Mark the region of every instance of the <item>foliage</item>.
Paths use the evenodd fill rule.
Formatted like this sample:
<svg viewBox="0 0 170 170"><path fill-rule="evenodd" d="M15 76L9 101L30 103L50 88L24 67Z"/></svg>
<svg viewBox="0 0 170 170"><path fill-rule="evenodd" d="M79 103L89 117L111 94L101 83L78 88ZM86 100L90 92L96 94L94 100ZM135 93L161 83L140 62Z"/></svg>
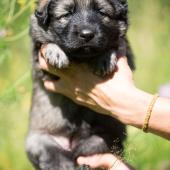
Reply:
<svg viewBox="0 0 170 170"><path fill-rule="evenodd" d="M31 45L28 34L29 26L29 16L35 5L33 0L1 0L0 3L1 8L0 13L0 113L0 170L30 170L32 169L26 157L24 149L24 139L27 133L28 119L28 113L30 105L31 95L31 78L30 74L31 70ZM136 56L136 61L137 69L135 73L135 81L138 87L150 92L155 93L161 84L167 83L169 80L170 71L169 67L170 63L169 57L170 41L170 24L169 20L170 12L170 0L145 0L139 1L133 0L129 0L130 6L130 10L131 26L129 32L129 37ZM138 169L144 170L155 169L163 170L163 166L165 166L170 157L170 143L167 141L155 136L143 134L142 132L133 128L129 128L128 140L125 144L126 148L125 156L128 161Z"/></svg>

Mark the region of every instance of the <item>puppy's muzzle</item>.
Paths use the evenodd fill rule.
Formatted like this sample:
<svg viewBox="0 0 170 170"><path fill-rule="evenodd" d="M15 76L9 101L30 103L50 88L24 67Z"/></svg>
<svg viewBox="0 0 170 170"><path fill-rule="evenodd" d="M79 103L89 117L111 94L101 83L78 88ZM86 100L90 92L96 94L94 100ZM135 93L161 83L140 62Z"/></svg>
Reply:
<svg viewBox="0 0 170 170"><path fill-rule="evenodd" d="M89 29L82 29L79 34L79 37L85 41L88 42L94 38L95 36L95 34L93 30Z"/></svg>

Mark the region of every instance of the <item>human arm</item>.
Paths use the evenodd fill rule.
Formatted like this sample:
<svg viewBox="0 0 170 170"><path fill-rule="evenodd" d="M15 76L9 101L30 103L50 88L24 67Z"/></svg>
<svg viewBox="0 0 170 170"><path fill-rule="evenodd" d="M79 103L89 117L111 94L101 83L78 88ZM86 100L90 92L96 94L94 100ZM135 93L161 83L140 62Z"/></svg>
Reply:
<svg viewBox="0 0 170 170"><path fill-rule="evenodd" d="M46 63L42 56L40 56L40 64L41 68L55 75L60 77L60 79L56 81L45 81L44 84L47 89L55 92L60 93L70 98L75 102L79 104L83 105L100 113L112 116L120 121L125 124L134 126L141 129L143 125L148 107L154 95L152 95L139 89L135 87L132 76L132 73L128 65L125 57L121 57L118 61L117 66L118 68L114 75L106 80L100 78L91 73L91 72L87 66L82 64L79 65L73 64L67 69L59 70L54 68ZM159 97L154 106L152 114L149 123L149 132L156 134L165 138L170 139L170 99L161 98Z"/></svg>

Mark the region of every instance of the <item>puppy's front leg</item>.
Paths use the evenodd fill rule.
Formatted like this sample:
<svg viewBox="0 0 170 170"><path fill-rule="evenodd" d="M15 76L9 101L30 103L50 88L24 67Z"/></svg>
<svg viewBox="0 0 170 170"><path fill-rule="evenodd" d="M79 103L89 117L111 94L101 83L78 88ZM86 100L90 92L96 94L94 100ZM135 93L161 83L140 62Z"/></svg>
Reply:
<svg viewBox="0 0 170 170"><path fill-rule="evenodd" d="M60 69L68 67L69 63L69 59L68 58L64 52L58 45L51 43L50 43L46 45L44 51L45 49L44 57L47 62L51 65L55 67Z"/></svg>
<svg viewBox="0 0 170 170"><path fill-rule="evenodd" d="M117 62L117 60L116 53L113 51L111 51L107 53L103 56L102 56L96 60L94 62L92 66L93 68L94 74L98 75L96 76L104 77L108 75L109 75L114 72Z"/></svg>

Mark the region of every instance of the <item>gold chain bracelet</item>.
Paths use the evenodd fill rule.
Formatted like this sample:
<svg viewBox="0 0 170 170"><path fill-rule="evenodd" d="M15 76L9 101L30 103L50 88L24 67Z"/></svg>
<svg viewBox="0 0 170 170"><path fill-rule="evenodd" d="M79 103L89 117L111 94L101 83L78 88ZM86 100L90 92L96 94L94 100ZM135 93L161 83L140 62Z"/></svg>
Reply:
<svg viewBox="0 0 170 170"><path fill-rule="evenodd" d="M149 122L153 109L154 106L159 96L158 95L157 93L156 96L155 94L150 104L149 105L146 116L144 122L142 130L146 133L148 132Z"/></svg>

